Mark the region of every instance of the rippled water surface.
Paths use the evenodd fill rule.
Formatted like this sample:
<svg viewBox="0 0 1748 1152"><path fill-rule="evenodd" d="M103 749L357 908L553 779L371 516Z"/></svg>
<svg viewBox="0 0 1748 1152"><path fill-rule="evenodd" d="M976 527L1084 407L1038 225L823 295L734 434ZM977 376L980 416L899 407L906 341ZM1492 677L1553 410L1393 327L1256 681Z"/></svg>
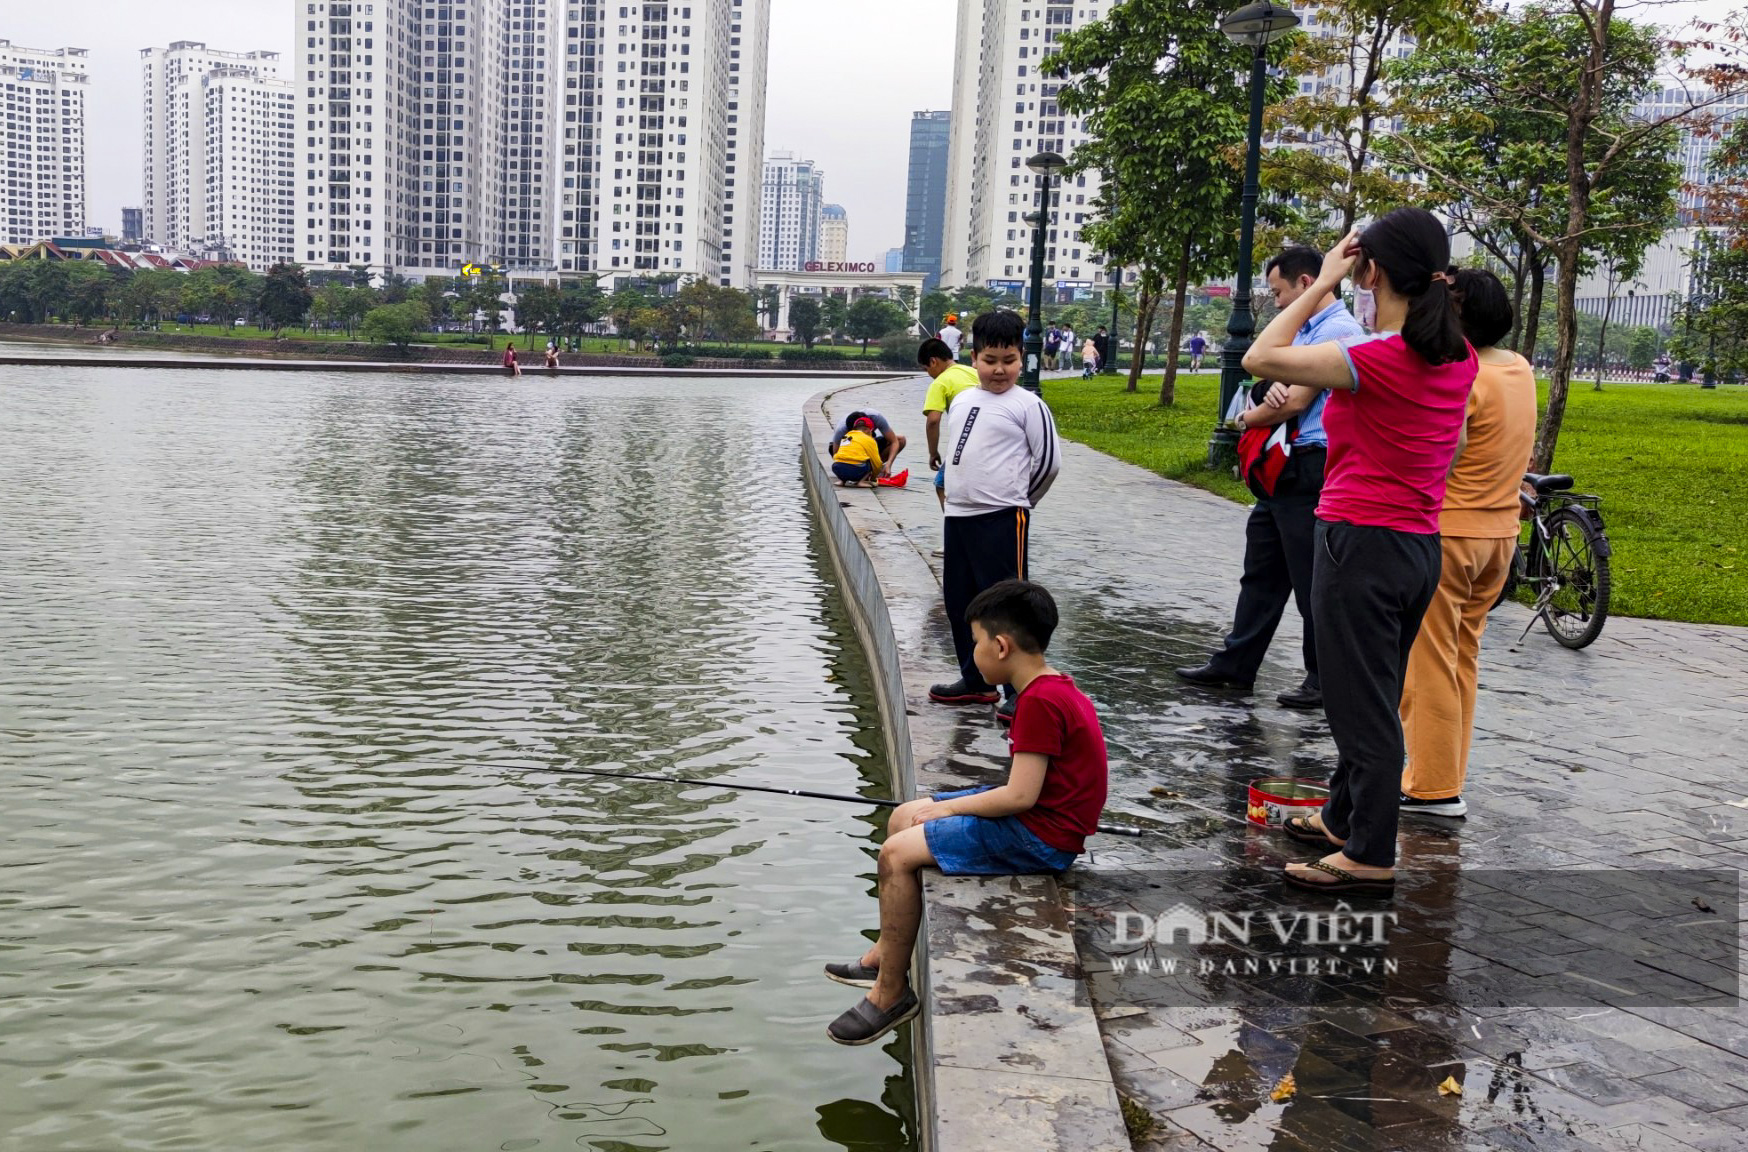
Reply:
<svg viewBox="0 0 1748 1152"><path fill-rule="evenodd" d="M496 380L120 370L9 372L0 391L0 1149L25 1149L889 1149L909 1147L911 1086L900 1048L839 1049L822 1030L855 994L818 976L820 962L852 954L876 919L870 880L874 808L516 770L582 766L889 795L865 669L828 584L794 464L805 381Z"/></svg>

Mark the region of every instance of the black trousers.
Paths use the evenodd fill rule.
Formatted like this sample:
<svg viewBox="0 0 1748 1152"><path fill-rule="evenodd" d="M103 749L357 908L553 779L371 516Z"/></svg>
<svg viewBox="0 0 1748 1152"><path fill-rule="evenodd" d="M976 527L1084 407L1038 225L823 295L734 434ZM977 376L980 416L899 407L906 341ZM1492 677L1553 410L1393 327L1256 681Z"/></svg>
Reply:
<svg viewBox="0 0 1748 1152"><path fill-rule="evenodd" d="M1322 491L1325 455L1321 450L1295 454L1295 482L1291 490L1258 502L1247 520L1245 559L1233 629L1225 639L1223 647L1208 663L1224 674L1245 682L1254 681L1290 599L1294 600L1304 625L1302 653L1308 686L1317 687L1320 682L1311 599L1316 541L1316 508Z"/></svg>
<svg viewBox="0 0 1748 1152"><path fill-rule="evenodd" d="M966 684L975 689L989 688L974 663L971 631L964 612L977 594L1006 579L1026 579L1030 512L1019 507L976 516L944 518L943 593L957 661Z"/></svg>
<svg viewBox="0 0 1748 1152"><path fill-rule="evenodd" d="M1442 562L1440 537L1319 520L1316 531L1315 572L1312 598L1325 712L1339 755L1322 818L1328 832L1345 839L1346 856L1368 866L1389 867L1395 863L1400 785L1406 756L1399 707L1408 659L1424 615L1439 584Z"/></svg>

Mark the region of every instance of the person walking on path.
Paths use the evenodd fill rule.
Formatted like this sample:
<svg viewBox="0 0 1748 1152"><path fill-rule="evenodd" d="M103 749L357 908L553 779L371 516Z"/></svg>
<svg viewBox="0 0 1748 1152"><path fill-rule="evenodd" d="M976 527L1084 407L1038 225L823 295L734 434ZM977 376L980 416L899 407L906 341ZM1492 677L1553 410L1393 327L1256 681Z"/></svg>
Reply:
<svg viewBox="0 0 1748 1152"><path fill-rule="evenodd" d="M1279 695L1276 700L1285 707L1315 709L1322 705L1311 603L1318 503L1323 489L1327 439L1323 417L1328 391L1310 387L1281 388L1282 403L1255 406L1238 416L1239 431L1297 421L1287 467L1276 483L1274 495L1258 499L1246 523L1246 549L1234 624L1223 645L1202 666L1176 669L1178 677L1201 686L1250 691L1290 598L1294 600L1303 622L1304 681L1299 689ZM1308 247L1294 245L1274 257L1266 264L1266 280L1278 309L1288 308L1315 284L1322 267L1323 255ZM1365 332L1337 296L1326 292L1313 306L1312 315L1293 336L1294 346L1363 337Z"/></svg>
<svg viewBox="0 0 1748 1152"><path fill-rule="evenodd" d="M1190 368L1191 372L1200 372L1203 358L1206 351L1207 340L1198 332L1189 340L1189 349L1191 361Z"/></svg>
<svg viewBox="0 0 1748 1152"><path fill-rule="evenodd" d="M1081 354L1083 369L1083 378L1090 378L1099 370L1100 355L1098 350L1097 337L1089 336L1085 340L1081 349Z"/></svg>
<svg viewBox="0 0 1748 1152"><path fill-rule="evenodd" d="M1457 272L1454 288L1466 337L1477 350L1479 368L1469 399L1461 449L1448 479L1440 522L1443 573L1410 655L1400 709L1408 752L1400 799L1400 811L1455 818L1465 816L1468 807L1462 796L1476 704L1479 649L1490 611L1505 584L1519 536L1520 488L1532 452L1537 420L1537 396L1533 369L1522 356L1498 346L1512 329L1513 311L1505 287L1493 273L1481 269Z"/></svg>
<svg viewBox="0 0 1748 1152"><path fill-rule="evenodd" d="M954 362L946 345L938 339L932 338L923 342L918 351L918 363L932 379L924 403L929 466L935 473L935 490L943 512L946 506L945 487L945 464L940 453L940 431L944 416L954 398L960 393L979 387L979 377L974 369Z"/></svg>
<svg viewBox="0 0 1748 1152"><path fill-rule="evenodd" d="M943 327L937 332L936 337L946 344L950 351L955 362L958 360L963 339L963 332L958 326L958 315L949 313L945 316Z"/></svg>
<svg viewBox="0 0 1748 1152"><path fill-rule="evenodd" d="M959 393L949 407L946 419L946 500L943 539L943 594L961 678L930 687L930 699L948 705L984 705L997 703L998 694L979 672L966 608L978 594L1006 579L1026 579L1031 511L1052 486L1061 465L1053 416L1038 395L1017 386L1021 370L1026 321L1016 312L1001 310L981 314L973 325L973 352L980 388ZM1001 705L1000 718L1012 719L1013 698Z"/></svg>
<svg viewBox="0 0 1748 1152"><path fill-rule="evenodd" d="M1478 359L1462 333L1448 273L1449 242L1440 220L1422 209L1402 207L1344 238L1326 255L1317 282L1264 329L1243 359L1247 372L1285 384L1333 390L1323 414L1329 441L1325 487L1318 508L1312 606L1325 709L1338 754L1328 800L1316 817L1289 819L1282 831L1297 840L1335 851L1312 863L1288 865L1284 878L1291 884L1327 892L1392 891L1405 745L1398 711L1409 654L1440 577L1439 517L1448 473L1457 451ZM1372 337L1296 347L1292 340L1325 295L1336 291L1351 268L1357 287L1375 292L1378 330Z"/></svg>
<svg viewBox="0 0 1748 1152"><path fill-rule="evenodd" d="M1071 325L1064 324L1059 337L1059 367L1063 370L1071 371L1075 368L1074 360L1076 347L1075 342L1075 332Z"/></svg>
<svg viewBox="0 0 1748 1152"><path fill-rule="evenodd" d="M1113 350L1111 338L1105 327L1100 326L1090 341L1095 351L1097 364L1095 372L1104 372L1110 369Z"/></svg>
<svg viewBox="0 0 1748 1152"><path fill-rule="evenodd" d="M1057 367L1057 360L1061 338L1061 330L1056 324L1052 323L1047 330L1043 349L1045 371L1055 371Z"/></svg>

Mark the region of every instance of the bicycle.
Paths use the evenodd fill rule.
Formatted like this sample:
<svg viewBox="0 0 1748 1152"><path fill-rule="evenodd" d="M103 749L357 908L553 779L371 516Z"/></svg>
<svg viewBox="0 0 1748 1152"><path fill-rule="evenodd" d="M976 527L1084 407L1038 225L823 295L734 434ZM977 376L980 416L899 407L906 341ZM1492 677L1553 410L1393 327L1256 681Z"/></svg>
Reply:
<svg viewBox="0 0 1748 1152"><path fill-rule="evenodd" d="M1575 482L1572 476L1525 473L1524 483L1535 491L1534 498L1520 494L1528 512L1528 530L1515 551L1506 584L1495 606L1513 597L1519 587L1535 588L1534 614L1519 639L1520 644L1539 620L1560 645L1577 651L1596 641L1607 619L1612 585L1610 566L1611 547L1604 529L1598 496L1570 492Z"/></svg>

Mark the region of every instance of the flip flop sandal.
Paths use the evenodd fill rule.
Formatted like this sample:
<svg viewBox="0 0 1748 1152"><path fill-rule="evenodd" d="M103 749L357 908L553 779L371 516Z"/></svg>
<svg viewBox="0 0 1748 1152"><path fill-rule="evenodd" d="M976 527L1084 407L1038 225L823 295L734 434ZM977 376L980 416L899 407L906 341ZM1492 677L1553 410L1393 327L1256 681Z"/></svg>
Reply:
<svg viewBox="0 0 1748 1152"><path fill-rule="evenodd" d="M873 988L878 978L878 966L870 966L862 964L859 959L848 963L829 963L825 965L824 971L827 978L844 985L863 988Z"/></svg>
<svg viewBox="0 0 1748 1152"><path fill-rule="evenodd" d="M883 1012L865 997L826 1028L828 1035L835 1043L851 1046L860 1046L873 1043L920 1013L920 1003L914 991L907 988L904 995L891 1010Z"/></svg>
<svg viewBox="0 0 1748 1152"><path fill-rule="evenodd" d="M1320 846L1340 847L1346 842L1332 840L1322 829L1310 822L1310 817L1288 817L1281 825L1281 829L1285 835L1298 842Z"/></svg>
<svg viewBox="0 0 1748 1152"><path fill-rule="evenodd" d="M1283 878L1287 883L1305 890L1340 893L1349 892L1393 893L1395 884L1394 878L1365 878L1320 860L1306 866L1336 878L1329 882L1312 881L1297 873L1283 870Z"/></svg>

